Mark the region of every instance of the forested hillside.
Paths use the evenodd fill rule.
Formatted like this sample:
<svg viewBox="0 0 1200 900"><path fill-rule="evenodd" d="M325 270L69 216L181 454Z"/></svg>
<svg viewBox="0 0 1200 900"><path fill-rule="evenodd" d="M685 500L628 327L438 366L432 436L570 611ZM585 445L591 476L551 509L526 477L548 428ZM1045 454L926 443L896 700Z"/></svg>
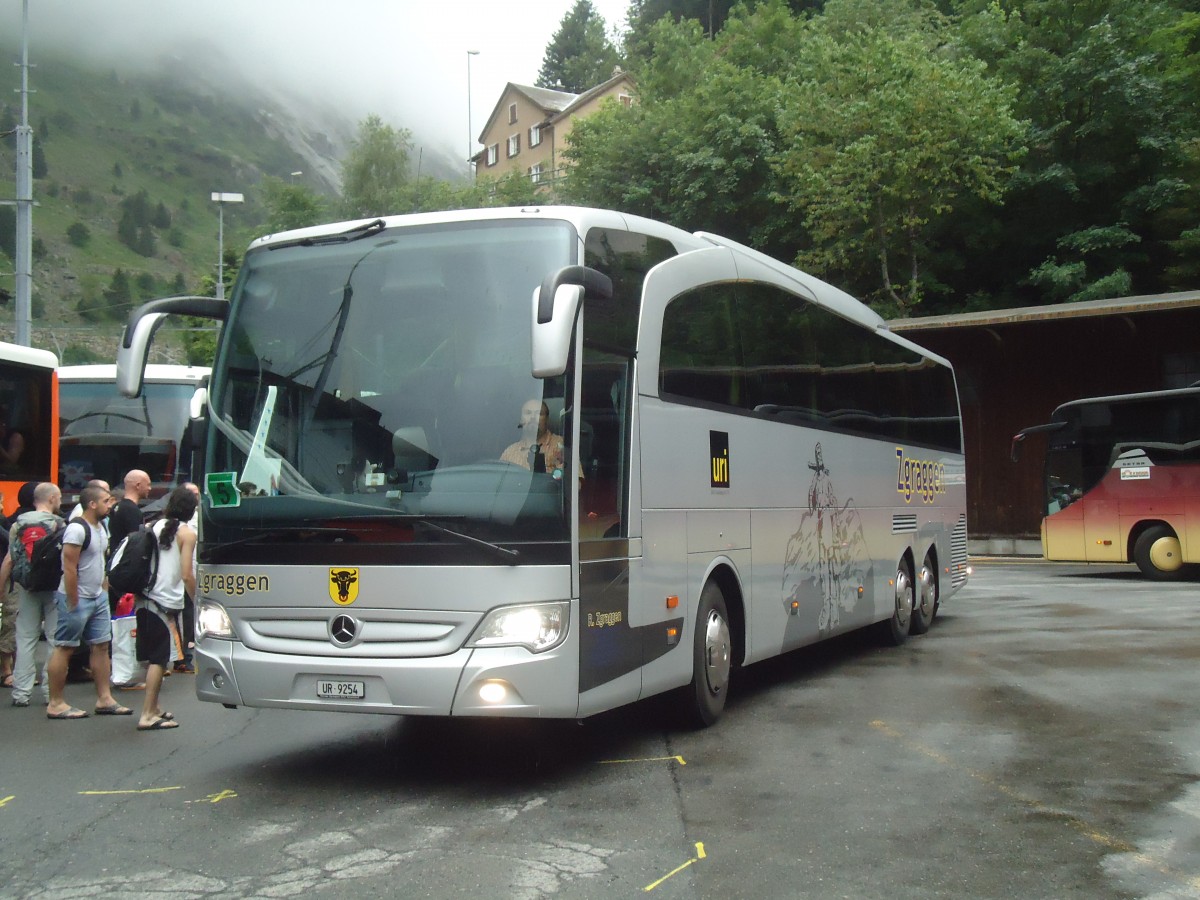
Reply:
<svg viewBox="0 0 1200 900"><path fill-rule="evenodd" d="M300 170L300 180L318 193L335 194L341 161L355 124L330 110L313 110L303 120L261 95L218 92L176 57L152 74L135 76L85 68L73 60L40 52L33 73L29 120L34 132L34 343L61 352L76 344L67 358L86 359L90 348L107 343L90 339L89 331L110 336L132 304L150 297L201 290L204 279L214 280L217 256L217 212L209 197L212 191L244 192L246 204L225 207L225 249L236 257L267 219L256 186L268 176L287 180ZM0 206L0 272L12 272L15 218L13 206ZM15 196L15 140L0 140L0 197ZM6 91L0 95L0 133L11 132L19 118L20 95ZM12 304L0 309L0 330L12 328ZM20 58L14 46L0 44L0 57ZM0 286L12 290L11 275Z"/></svg>

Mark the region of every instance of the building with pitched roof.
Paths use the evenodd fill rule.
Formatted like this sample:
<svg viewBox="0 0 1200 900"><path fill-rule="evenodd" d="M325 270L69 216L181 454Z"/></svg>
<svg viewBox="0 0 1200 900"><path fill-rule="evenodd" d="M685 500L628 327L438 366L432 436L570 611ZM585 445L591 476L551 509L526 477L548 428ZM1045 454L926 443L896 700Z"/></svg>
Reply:
<svg viewBox="0 0 1200 900"><path fill-rule="evenodd" d="M580 94L508 83L501 95L478 138L484 148L472 157L477 178L500 178L514 171L530 178L534 183L548 186L561 176L565 165L562 155L574 121L596 112L604 101L610 98L627 105L633 102L633 83L629 75L617 69L610 79Z"/></svg>

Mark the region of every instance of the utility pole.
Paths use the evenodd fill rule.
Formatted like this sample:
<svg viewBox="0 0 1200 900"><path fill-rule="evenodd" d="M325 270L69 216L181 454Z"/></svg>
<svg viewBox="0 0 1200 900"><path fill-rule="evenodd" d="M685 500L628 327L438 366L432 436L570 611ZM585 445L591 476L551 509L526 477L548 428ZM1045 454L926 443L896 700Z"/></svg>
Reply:
<svg viewBox="0 0 1200 900"><path fill-rule="evenodd" d="M16 240L15 275L16 316L15 321L15 341L18 345L31 346L32 243L32 210L33 206L32 185L32 131L28 124L28 74L29 70L28 51L28 12L29 0L23 0L21 79L21 116L16 131Z"/></svg>
<svg viewBox="0 0 1200 900"><path fill-rule="evenodd" d="M18 345L31 346L32 245L32 210L33 206L32 185L32 131L28 123L28 76L29 70L28 49L28 0L23 0L21 79L21 118L16 130L16 234L15 287L16 304L15 339Z"/></svg>

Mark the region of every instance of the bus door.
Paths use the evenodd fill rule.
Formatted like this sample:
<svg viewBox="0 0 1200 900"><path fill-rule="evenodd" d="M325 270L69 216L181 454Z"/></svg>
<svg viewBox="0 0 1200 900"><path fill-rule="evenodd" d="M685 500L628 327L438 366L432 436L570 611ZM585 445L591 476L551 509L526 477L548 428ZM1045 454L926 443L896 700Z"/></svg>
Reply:
<svg viewBox="0 0 1200 900"><path fill-rule="evenodd" d="M659 263L676 255L674 246L662 238L598 224L585 235L585 264L611 278L613 289L610 301L590 301L583 307L575 407L578 411L578 540L580 616L580 716L644 696L644 664L669 650L662 624L664 618L682 621L680 609L666 614L665 594L644 584L639 448L635 428L639 314L646 275ZM647 615L645 596L659 596L654 615Z"/></svg>

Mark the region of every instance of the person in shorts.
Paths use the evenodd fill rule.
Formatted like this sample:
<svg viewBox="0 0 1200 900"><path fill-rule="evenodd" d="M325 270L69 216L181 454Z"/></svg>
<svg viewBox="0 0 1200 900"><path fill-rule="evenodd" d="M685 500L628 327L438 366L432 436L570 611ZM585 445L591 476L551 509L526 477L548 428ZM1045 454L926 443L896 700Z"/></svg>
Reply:
<svg viewBox="0 0 1200 900"><path fill-rule="evenodd" d="M140 731L163 730L179 727L172 714L161 709L159 698L163 677L172 657L172 642L178 639L178 631L173 627L178 616L184 609L186 595L195 596L196 586L194 559L196 533L188 524L197 509L197 496L185 486L179 486L169 495L162 519L151 526L158 543L158 563L155 580L136 601L137 631L136 644L137 660L147 663L146 686L143 708L137 727Z"/></svg>
<svg viewBox="0 0 1200 900"><path fill-rule="evenodd" d="M71 522L64 533L62 555L63 575L54 597L58 619L48 666L50 697L46 710L48 718L58 720L85 718L90 714L67 703L64 694L69 660L76 647L85 644L91 648L90 658L97 699L94 712L98 715L131 715L132 711L116 702L111 694L109 646L111 639L111 620L107 596L104 588L108 535L101 524L111 509L112 497L109 491L96 487L87 487L81 494L82 522ZM85 528L91 532L85 537Z"/></svg>

